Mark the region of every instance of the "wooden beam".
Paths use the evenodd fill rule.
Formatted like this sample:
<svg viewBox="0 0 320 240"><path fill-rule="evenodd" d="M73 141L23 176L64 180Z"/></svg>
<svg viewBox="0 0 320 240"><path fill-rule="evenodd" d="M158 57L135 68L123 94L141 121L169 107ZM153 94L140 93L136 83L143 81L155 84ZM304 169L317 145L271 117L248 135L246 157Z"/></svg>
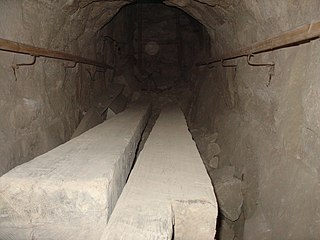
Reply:
<svg viewBox="0 0 320 240"><path fill-rule="evenodd" d="M258 53L272 51L272 50L308 42L312 40L320 37L320 22L315 22L313 23L307 24L299 27L292 30L288 31L282 33L277 36L255 43L248 47L242 48L242 49L225 54L219 57L207 60L205 63L197 64L202 65L214 63L223 60L235 59L236 58Z"/></svg>
<svg viewBox="0 0 320 240"><path fill-rule="evenodd" d="M26 54L38 57L45 57L64 60L70 61L78 63L82 63L99 67L113 69L113 67L107 64L79 56L63 52L36 47L29 45L4 39L0 38L0 50L18 53L22 54Z"/></svg>

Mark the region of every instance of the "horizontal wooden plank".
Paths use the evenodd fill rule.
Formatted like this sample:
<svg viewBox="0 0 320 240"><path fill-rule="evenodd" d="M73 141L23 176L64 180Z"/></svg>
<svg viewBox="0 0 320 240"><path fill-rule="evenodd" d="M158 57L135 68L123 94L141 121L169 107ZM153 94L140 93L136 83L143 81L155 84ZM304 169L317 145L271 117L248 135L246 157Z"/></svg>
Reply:
<svg viewBox="0 0 320 240"><path fill-rule="evenodd" d="M30 45L17 42L1 38L0 39L0 50L30 55L38 57L45 57L64 60L70 61L78 63L82 63L90 65L92 65L103 68L113 68L112 66L93 60L76 55L71 54L59 51L51 50Z"/></svg>
<svg viewBox="0 0 320 240"><path fill-rule="evenodd" d="M320 22L315 22L313 23L307 24L289 31L283 32L278 35L259 42L254 43L250 46L234 51L225 54L219 57L215 57L211 59L209 59L203 62L196 65L205 65L226 60L234 59L240 57L247 56L251 54L255 54L263 52L272 51L272 50L306 42L320 37Z"/></svg>

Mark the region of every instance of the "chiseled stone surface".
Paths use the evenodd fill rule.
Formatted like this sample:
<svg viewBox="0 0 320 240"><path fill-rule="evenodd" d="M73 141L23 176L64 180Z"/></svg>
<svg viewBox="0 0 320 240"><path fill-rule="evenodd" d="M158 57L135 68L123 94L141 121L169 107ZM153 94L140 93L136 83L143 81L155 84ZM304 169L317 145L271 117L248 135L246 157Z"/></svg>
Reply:
<svg viewBox="0 0 320 240"><path fill-rule="evenodd" d="M50 239L54 240L69 239L98 239L106 223L124 186L133 162L137 146L149 115L150 106L145 104L133 106L109 120L99 125L64 144L29 162L15 168L4 175L0 179L0 239L14 239L25 240L30 239L45 240Z"/></svg>
<svg viewBox="0 0 320 240"><path fill-rule="evenodd" d="M176 106L171 106L163 109L140 154L127 183L105 230L101 240L116 240L125 239L132 240L171 239L174 233L174 239L179 240L191 239L212 240L215 234L216 220L218 210L213 188L200 156L188 130L182 111Z"/></svg>

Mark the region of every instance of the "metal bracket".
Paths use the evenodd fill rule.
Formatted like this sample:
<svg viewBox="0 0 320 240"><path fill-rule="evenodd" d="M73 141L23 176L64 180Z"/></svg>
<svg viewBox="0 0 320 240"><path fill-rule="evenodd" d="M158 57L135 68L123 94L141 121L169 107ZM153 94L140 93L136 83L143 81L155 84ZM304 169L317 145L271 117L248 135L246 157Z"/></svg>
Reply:
<svg viewBox="0 0 320 240"><path fill-rule="evenodd" d="M34 58L33 59L31 62L23 63L12 64L11 66L14 74L15 80L16 81L17 81L16 70L20 68L18 67L25 66L30 66L35 64L36 62L37 56L34 56L30 55Z"/></svg>
<svg viewBox="0 0 320 240"><path fill-rule="evenodd" d="M215 68L219 68L213 64L216 62L214 62L212 63L200 64L196 65L197 67L202 68L206 67L210 69Z"/></svg>
<svg viewBox="0 0 320 240"><path fill-rule="evenodd" d="M225 59L221 59L220 61L214 61L201 64L197 64L196 66L201 67L208 67L210 69L214 68L218 68L219 67L213 64L218 63L220 62L222 67L232 67L236 68L237 66L237 64L231 64L229 65L225 64L226 59L225 61Z"/></svg>
<svg viewBox="0 0 320 240"><path fill-rule="evenodd" d="M274 68L275 64L274 62L264 63L255 63L251 61L251 58L255 56L252 54L251 54L247 56L247 63L252 66L273 66Z"/></svg>
<svg viewBox="0 0 320 240"><path fill-rule="evenodd" d="M247 56L247 62L250 66L254 66L269 67L269 78L268 82L266 86L269 87L271 83L272 76L274 76L275 64L274 62L264 63L255 63L251 61L251 58L255 56L252 54L251 54Z"/></svg>
<svg viewBox="0 0 320 240"><path fill-rule="evenodd" d="M88 73L90 77L91 81L94 81L92 82L96 81L95 77L98 71L99 72L105 73L107 71L105 69L101 70L97 69L96 68L93 74L92 74L89 69L86 69L86 70Z"/></svg>
<svg viewBox="0 0 320 240"><path fill-rule="evenodd" d="M206 66L210 69L214 68L217 69L218 67L214 65L208 65Z"/></svg>
<svg viewBox="0 0 320 240"><path fill-rule="evenodd" d="M223 62L227 61L223 59L221 59L221 65L224 67L232 67L236 68L237 66L237 64L232 64L228 65Z"/></svg>
<svg viewBox="0 0 320 240"><path fill-rule="evenodd" d="M71 65L66 64L68 63L63 63L62 65L64 68L64 74L65 72L64 76L63 87L65 82L66 81L67 75L67 69L71 69L76 67L78 63L79 62L75 62Z"/></svg>
<svg viewBox="0 0 320 240"><path fill-rule="evenodd" d="M77 66L78 62L75 62L71 65L70 65L63 63L62 65L65 69L70 68L75 68Z"/></svg>

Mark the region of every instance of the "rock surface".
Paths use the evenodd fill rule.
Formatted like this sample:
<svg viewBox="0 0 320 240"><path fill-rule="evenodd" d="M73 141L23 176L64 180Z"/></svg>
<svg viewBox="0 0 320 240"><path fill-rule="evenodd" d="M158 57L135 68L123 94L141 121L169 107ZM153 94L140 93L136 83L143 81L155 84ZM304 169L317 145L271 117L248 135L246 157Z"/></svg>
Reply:
<svg viewBox="0 0 320 240"><path fill-rule="evenodd" d="M213 142L209 142L207 146L207 148L205 152L204 153L204 157L208 159L220 154L221 150L220 147L217 143Z"/></svg>
<svg viewBox="0 0 320 240"><path fill-rule="evenodd" d="M208 164L210 168L214 168L214 169L218 168L219 160L220 159L216 156L214 157L210 159L209 158L209 163Z"/></svg>
<svg viewBox="0 0 320 240"><path fill-rule="evenodd" d="M239 218L242 211L243 199L242 190L241 192L242 182L233 176L234 171L234 167L225 167L223 168L214 170L211 174L211 178L213 182L219 206L219 209L224 216L231 221L235 221Z"/></svg>
<svg viewBox="0 0 320 240"><path fill-rule="evenodd" d="M197 125L219 132L219 144L222 150L219 156L219 166L234 165L237 178L243 178L243 184L245 188L244 207L246 218L246 228L254 230L257 226L255 221L250 220L258 211L260 215L265 216L265 223L269 232L263 237L268 240L277 239L319 239L320 215L319 201L320 197L319 181L320 127L320 108L319 57L320 44L318 40L310 43L256 55L254 61L262 63L276 62L275 72L269 83L269 68L249 66L245 58L239 58L229 62L237 65L236 69L217 67L199 69L195 79L199 79L194 99L191 117ZM196 1L170 0L171 3L187 11L208 27L208 31L212 38L212 57L245 47L249 47L251 44L305 24L317 21L320 6L318 0L310 0L307 5L299 1L257 1L251 0L239 1L206 0ZM261 239L254 235L252 239Z"/></svg>
<svg viewBox="0 0 320 240"><path fill-rule="evenodd" d="M270 238L271 236L271 227L269 226L267 221L260 207L258 207L257 210L254 215L246 220L244 227L244 234L243 238L247 240L253 240L257 239L266 240Z"/></svg>
<svg viewBox="0 0 320 240"><path fill-rule="evenodd" d="M231 225L229 225L226 221L222 220L221 221L219 225L219 232L217 234L217 239L222 240L234 240L235 238L235 234L233 230Z"/></svg>
<svg viewBox="0 0 320 240"><path fill-rule="evenodd" d="M208 133L206 129L196 128L194 128L190 130L190 131L197 145L197 147L200 153L203 160L206 165L208 172L212 171L214 169L218 168L219 164L219 159L218 155L219 155L221 151L220 147L216 142L218 137L218 133L214 133L212 134Z"/></svg>

